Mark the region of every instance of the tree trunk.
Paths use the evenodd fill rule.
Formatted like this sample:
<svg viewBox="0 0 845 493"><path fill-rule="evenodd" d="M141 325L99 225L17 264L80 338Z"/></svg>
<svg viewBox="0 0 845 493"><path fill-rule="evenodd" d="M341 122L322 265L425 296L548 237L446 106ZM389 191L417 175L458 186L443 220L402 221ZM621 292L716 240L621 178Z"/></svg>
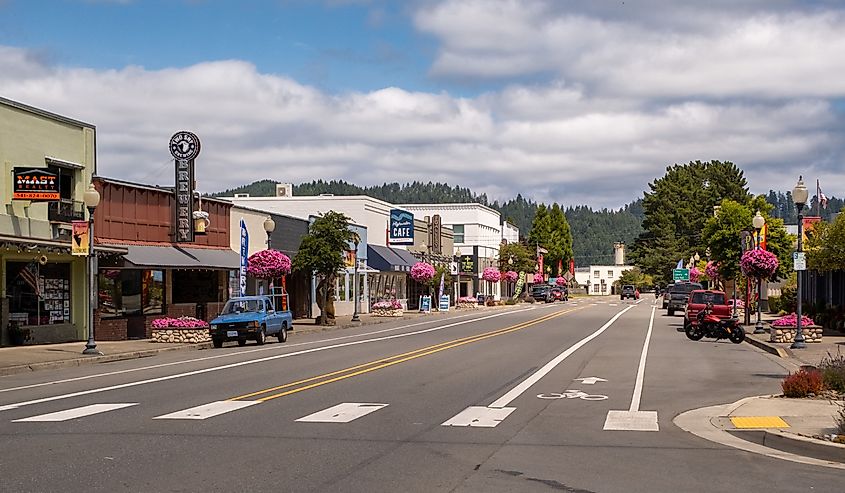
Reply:
<svg viewBox="0 0 845 493"><path fill-rule="evenodd" d="M326 309L325 310L327 295L326 297L327 282L326 278L321 278L316 288L316 302L318 307L320 311L320 315L317 316L315 320L316 324L323 325L323 321Z"/></svg>
<svg viewBox="0 0 845 493"><path fill-rule="evenodd" d="M335 280L336 276L333 274L327 277L327 285L324 294L324 307L321 318L321 325L329 326L333 326L336 324L334 303L335 291Z"/></svg>

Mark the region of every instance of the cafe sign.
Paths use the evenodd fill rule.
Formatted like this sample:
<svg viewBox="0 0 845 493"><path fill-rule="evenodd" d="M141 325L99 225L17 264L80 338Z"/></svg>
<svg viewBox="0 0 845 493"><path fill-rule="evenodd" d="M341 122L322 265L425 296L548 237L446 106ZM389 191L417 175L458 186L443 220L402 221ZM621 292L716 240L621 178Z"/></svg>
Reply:
<svg viewBox="0 0 845 493"><path fill-rule="evenodd" d="M388 240L390 245L412 245L414 242L414 215L410 212L398 209L390 209L389 230L389 236Z"/></svg>
<svg viewBox="0 0 845 493"><path fill-rule="evenodd" d="M195 182L194 173L195 159L200 151L200 141L195 134L185 131L179 131L171 137L169 146L172 155L175 159L175 191L176 195L175 208L175 242L194 242L193 199Z"/></svg>
<svg viewBox="0 0 845 493"><path fill-rule="evenodd" d="M50 201L58 201L60 198L59 185L59 176L46 170L22 168L14 168L13 173L13 200Z"/></svg>

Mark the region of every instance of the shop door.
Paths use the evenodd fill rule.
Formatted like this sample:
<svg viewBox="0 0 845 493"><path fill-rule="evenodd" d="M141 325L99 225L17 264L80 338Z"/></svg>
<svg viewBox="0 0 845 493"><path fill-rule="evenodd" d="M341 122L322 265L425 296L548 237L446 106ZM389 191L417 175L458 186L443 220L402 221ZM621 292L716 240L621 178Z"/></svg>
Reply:
<svg viewBox="0 0 845 493"><path fill-rule="evenodd" d="M137 316L127 316L127 339L143 339L147 338L146 332L145 321L146 317L142 315Z"/></svg>

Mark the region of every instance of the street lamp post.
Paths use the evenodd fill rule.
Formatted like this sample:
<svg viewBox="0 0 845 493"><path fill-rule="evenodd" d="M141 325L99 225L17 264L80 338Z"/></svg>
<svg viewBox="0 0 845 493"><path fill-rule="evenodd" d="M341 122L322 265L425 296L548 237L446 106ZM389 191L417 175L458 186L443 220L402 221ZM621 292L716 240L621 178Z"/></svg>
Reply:
<svg viewBox="0 0 845 493"><path fill-rule="evenodd" d="M802 211L808 199L808 190L804 184L801 176L799 176L799 181L793 189L792 194L793 199L798 212L798 236L797 251L800 255L802 251L803 221ZM805 340L803 335L802 326L802 271L797 271L797 333L794 341L790 348L795 349L802 349L806 348Z"/></svg>
<svg viewBox="0 0 845 493"><path fill-rule="evenodd" d="M263 226L267 236L267 250L271 249L271 236L275 228L275 223L272 217L268 216L263 222Z"/></svg>
<svg viewBox="0 0 845 493"><path fill-rule="evenodd" d="M461 261L461 252L459 247L455 252L457 259L457 291L455 294L455 299L456 307L459 297L460 299L461 287L461 272L462 268Z"/></svg>
<svg viewBox="0 0 845 493"><path fill-rule="evenodd" d="M761 319L761 303L762 297L761 293L762 287L762 278L758 277L757 290L757 300L756 304L757 318L754 333L759 334L765 333ZM752 221L756 233L755 250L760 250L760 236L762 228L765 226L765 219L758 210Z"/></svg>
<svg viewBox="0 0 845 493"><path fill-rule="evenodd" d="M89 286L88 319L88 341L82 354L97 355L103 354L97 349L94 337L94 309L97 297L95 288L96 284L96 273L94 267L94 247L95 243L94 238L94 212L100 201L100 195L92 183L91 183L83 195L83 201L89 213L89 250L86 264L88 272Z"/></svg>
<svg viewBox="0 0 845 493"><path fill-rule="evenodd" d="M355 248L353 281L354 313L351 322L360 322L359 313L359 297L358 292L359 288L358 269L358 249L360 241L360 237L356 234L353 240Z"/></svg>
<svg viewBox="0 0 845 493"><path fill-rule="evenodd" d="M505 283L508 287L508 297L512 297L515 293L515 288L511 286L510 287L510 283ZM513 259L513 255L510 255L508 259L508 265L511 270L514 263Z"/></svg>

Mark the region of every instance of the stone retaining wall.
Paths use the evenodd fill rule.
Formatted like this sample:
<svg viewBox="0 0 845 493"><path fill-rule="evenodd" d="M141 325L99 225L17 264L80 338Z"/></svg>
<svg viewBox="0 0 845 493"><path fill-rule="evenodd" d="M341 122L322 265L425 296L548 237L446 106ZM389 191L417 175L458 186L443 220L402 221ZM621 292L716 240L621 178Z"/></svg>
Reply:
<svg viewBox="0 0 845 493"><path fill-rule="evenodd" d="M797 327L771 327L770 332L771 336L769 341L780 343L792 343L796 335L797 331ZM810 326L802 326L802 332L804 336L805 342L809 343L822 341L822 335L823 329L821 326L814 325Z"/></svg>
<svg viewBox="0 0 845 493"><path fill-rule="evenodd" d="M478 304L477 302L459 302L456 304L456 308L465 309L477 309L479 305Z"/></svg>
<svg viewBox="0 0 845 493"><path fill-rule="evenodd" d="M166 328L168 329L152 329L152 342L171 343L191 343L191 344L207 342L211 341L210 333L208 329Z"/></svg>
<svg viewBox="0 0 845 493"><path fill-rule="evenodd" d="M404 311L401 309L371 309L371 315L375 317L400 317L404 315Z"/></svg>

